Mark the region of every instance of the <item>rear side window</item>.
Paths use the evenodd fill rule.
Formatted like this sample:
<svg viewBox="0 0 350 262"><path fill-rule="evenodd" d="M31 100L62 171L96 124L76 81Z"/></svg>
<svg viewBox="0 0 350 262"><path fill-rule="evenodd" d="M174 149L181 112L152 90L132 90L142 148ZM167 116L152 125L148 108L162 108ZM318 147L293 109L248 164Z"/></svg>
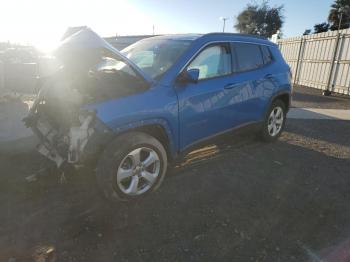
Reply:
<svg viewBox="0 0 350 262"><path fill-rule="evenodd" d="M262 57L262 52L260 49L260 45L255 44L239 43L234 43L233 45L235 61L235 72L242 72L247 71L254 70L263 66L264 64L263 55Z"/></svg>
<svg viewBox="0 0 350 262"><path fill-rule="evenodd" d="M273 59L272 58L271 52L270 51L268 47L266 46L261 46L261 49L263 57L264 63L265 65L271 63Z"/></svg>

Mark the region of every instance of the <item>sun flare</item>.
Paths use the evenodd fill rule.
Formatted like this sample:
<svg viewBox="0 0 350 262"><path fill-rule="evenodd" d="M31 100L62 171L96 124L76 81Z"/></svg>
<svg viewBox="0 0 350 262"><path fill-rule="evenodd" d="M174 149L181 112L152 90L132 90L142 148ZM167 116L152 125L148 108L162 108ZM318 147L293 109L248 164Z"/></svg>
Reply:
<svg viewBox="0 0 350 262"><path fill-rule="evenodd" d="M51 1L39 0L35 1L16 0L2 2L2 10L6 10L0 17L0 41L10 41L15 43L28 44L33 45L44 51L49 51L53 49L59 41L66 29L72 26L88 26L102 36L141 34L152 34L153 23L152 17L139 10L141 9L129 1L121 0L105 1L102 3L99 1L90 1L92 2L80 1L57 0Z"/></svg>

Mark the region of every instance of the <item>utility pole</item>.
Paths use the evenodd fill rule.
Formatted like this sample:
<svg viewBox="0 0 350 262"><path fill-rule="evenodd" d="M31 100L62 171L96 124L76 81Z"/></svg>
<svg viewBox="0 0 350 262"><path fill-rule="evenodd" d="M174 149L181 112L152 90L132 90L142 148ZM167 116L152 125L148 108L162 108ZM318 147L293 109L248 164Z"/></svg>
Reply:
<svg viewBox="0 0 350 262"><path fill-rule="evenodd" d="M153 35L155 35L155 25L153 25Z"/></svg>
<svg viewBox="0 0 350 262"><path fill-rule="evenodd" d="M225 32L226 20L230 19L227 17L220 17L220 20L224 21L223 22L223 32Z"/></svg>

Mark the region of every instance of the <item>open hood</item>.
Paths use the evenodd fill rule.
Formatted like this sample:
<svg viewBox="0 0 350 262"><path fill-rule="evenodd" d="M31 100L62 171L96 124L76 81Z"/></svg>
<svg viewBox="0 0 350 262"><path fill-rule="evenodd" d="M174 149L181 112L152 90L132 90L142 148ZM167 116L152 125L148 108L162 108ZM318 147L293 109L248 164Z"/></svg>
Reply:
<svg viewBox="0 0 350 262"><path fill-rule="evenodd" d="M122 54L115 48L93 31L89 28L83 28L77 32L63 39L54 52L54 55L59 59L64 56L68 55L73 59L75 54L81 54L85 52L89 54L99 54L100 51L103 50L111 52L116 58L124 62L134 69L136 73L140 75L146 82L151 83L153 79L148 75L134 63Z"/></svg>
<svg viewBox="0 0 350 262"><path fill-rule="evenodd" d="M39 92L27 116L24 120L27 127L31 128L40 141L38 148L39 152L56 163L58 167L64 167L64 163L76 164L91 154L95 154L112 136L111 130L98 118L97 110L88 107L108 100L130 95L147 90L152 80L148 75L116 49L87 27L65 37L53 54L62 66L54 73L42 79Z"/></svg>

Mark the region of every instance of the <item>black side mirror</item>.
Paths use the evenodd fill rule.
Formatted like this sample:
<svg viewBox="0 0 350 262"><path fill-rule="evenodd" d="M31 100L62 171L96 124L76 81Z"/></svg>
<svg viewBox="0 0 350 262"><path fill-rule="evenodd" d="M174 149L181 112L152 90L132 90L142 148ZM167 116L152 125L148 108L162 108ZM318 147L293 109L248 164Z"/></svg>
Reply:
<svg viewBox="0 0 350 262"><path fill-rule="evenodd" d="M200 73L199 69L189 69L186 71L184 71L179 75L178 80L179 82L184 84L187 83L197 83L199 79L199 73Z"/></svg>
<svg viewBox="0 0 350 262"><path fill-rule="evenodd" d="M187 78L190 83L197 83L199 79L200 70L198 69L191 69L187 70Z"/></svg>

